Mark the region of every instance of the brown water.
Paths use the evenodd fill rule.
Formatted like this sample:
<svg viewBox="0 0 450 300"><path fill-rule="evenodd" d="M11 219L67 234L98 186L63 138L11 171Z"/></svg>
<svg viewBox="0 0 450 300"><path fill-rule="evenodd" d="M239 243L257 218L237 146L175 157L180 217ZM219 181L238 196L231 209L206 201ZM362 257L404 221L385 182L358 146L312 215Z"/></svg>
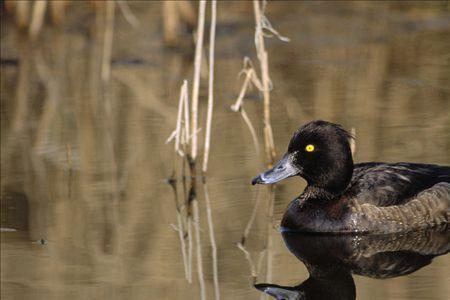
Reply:
<svg viewBox="0 0 450 300"><path fill-rule="evenodd" d="M178 234L170 224L178 224L173 192L165 180L173 173L173 146L164 144L175 126L179 88L184 77L190 79L193 72L190 36L185 34L183 51L165 49L162 42L160 3L131 3L131 8L141 23L134 29L117 10L115 21L111 77L108 83L101 82L100 67L105 20L85 4L70 5L65 25L60 27L46 26L38 40L32 43L18 34L10 16L2 16L1 43L1 149L2 227L15 230L1 232L1 299L196 299L200 297L195 237L193 241L192 285L186 281ZM293 131L304 122L319 118L336 122L357 130L355 161L405 161L450 164L450 12L448 3L299 3L268 3L267 14L276 29L291 39L290 43L267 39L272 83L272 119L277 156L282 154ZM297 285L308 277L305 266L288 251L276 226L290 200L301 192L305 182L293 178L277 186L273 208L266 190L250 186L250 179L263 169L262 153L255 153L251 136L240 115L229 110L236 98L242 81L237 78L245 55L255 60L253 15L251 3L219 3L216 54L216 100L207 186L217 247L218 277L221 299L258 299L262 294L253 287L250 266L244 254L237 246L251 217L257 195L260 199L254 222L245 245L256 265L263 250L257 281L289 286ZM357 299L447 299L450 292L450 256L444 255L410 275L381 281L354 275ZM208 299L214 298L214 283L204 186L198 186L200 238L205 291ZM262 141L262 106L258 93L253 91L246 100L245 107ZM201 123L204 128L206 84L201 83Z"/></svg>

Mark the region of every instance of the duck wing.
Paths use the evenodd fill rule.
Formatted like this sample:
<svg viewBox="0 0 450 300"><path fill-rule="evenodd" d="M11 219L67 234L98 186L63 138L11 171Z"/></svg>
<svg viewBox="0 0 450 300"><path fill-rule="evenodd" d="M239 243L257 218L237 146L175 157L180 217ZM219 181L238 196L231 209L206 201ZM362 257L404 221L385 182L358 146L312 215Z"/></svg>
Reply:
<svg viewBox="0 0 450 300"><path fill-rule="evenodd" d="M404 163L363 163L355 165L352 179L349 187L346 193L349 197L356 199L361 204L366 203L381 207L404 204L412 200L416 195L440 182L445 182L450 183L450 166L443 166L428 164Z"/></svg>

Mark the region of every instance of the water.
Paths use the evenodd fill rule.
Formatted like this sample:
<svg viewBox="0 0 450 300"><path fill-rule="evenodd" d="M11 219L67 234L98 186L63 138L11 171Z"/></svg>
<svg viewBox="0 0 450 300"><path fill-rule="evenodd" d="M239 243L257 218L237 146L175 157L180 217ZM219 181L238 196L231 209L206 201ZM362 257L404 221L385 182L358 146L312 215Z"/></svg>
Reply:
<svg viewBox="0 0 450 300"><path fill-rule="evenodd" d="M1 233L1 299L196 299L201 296L196 261L196 243L194 234L192 260L192 285L186 281L179 237L172 224L178 225L173 191L166 181L174 169L172 146L164 143L175 126L179 88L183 79L192 77L192 47L188 34L182 51L165 49L162 44L160 4L132 3L131 8L141 24L134 30L117 11L115 21L111 81L105 85L100 78L101 46L104 20L86 5L72 5L68 11L66 24L63 28L45 27L39 41L31 45L19 38L10 17L2 17L1 56L2 202L2 228L10 229ZM267 41L272 83L272 123L278 158L284 152L293 131L302 123L318 118L330 120L357 130L355 161L405 161L450 164L450 100L449 95L450 69L450 15L448 4L354 3L268 3L267 14L274 27L292 40L287 44L273 39ZM298 179L287 180L276 187L272 208L268 191L250 186L250 179L264 169L263 152L255 153L251 136L240 115L229 110L237 97L242 80L237 79L244 56L250 56L256 64L253 35L252 5L238 2L229 5L219 4L216 61L216 98L207 186L215 232L220 293L222 299L259 299L263 293L254 288L250 265L244 254L237 246L252 215L255 202L259 203L245 245L258 273L255 282L294 287L309 278L303 263L290 253L276 227L289 201L301 192L305 183ZM447 299L449 294L450 256L443 255L408 275L382 280L353 275L358 299ZM214 297L213 255L210 244L204 186L199 183L198 196L204 287L208 300ZM245 108L255 127L262 146L262 107L258 93L253 90L247 97ZM201 85L201 123L204 128L206 85ZM184 191L179 181L178 196Z"/></svg>

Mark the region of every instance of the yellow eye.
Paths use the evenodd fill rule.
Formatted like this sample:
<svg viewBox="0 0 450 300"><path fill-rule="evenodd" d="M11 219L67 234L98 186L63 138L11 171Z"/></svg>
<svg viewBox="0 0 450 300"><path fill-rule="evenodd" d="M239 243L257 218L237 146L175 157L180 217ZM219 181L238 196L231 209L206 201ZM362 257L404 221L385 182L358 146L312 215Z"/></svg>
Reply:
<svg viewBox="0 0 450 300"><path fill-rule="evenodd" d="M315 148L315 146L311 144L308 144L305 148L306 151L309 152L313 152Z"/></svg>

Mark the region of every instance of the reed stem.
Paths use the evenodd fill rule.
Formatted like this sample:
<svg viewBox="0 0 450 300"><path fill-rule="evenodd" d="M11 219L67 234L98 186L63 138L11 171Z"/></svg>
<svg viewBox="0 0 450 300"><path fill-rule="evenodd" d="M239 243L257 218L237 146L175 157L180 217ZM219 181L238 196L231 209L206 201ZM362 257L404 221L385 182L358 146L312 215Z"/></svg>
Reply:
<svg viewBox="0 0 450 300"><path fill-rule="evenodd" d="M41 29L44 21L45 13L47 5L47 1L45 0L38 0L34 3L31 21L29 29L29 34L32 39L36 38L36 37Z"/></svg>
<svg viewBox="0 0 450 300"><path fill-rule="evenodd" d="M192 117L191 121L192 132L192 136L191 159L195 162L197 156L198 148L197 134L198 128L198 111L199 95L200 77L201 63L203 43L204 29L205 16L206 0L201 0L199 4L199 11L197 33L197 38L195 54L194 69L193 85L192 90L192 104L191 111Z"/></svg>
<svg viewBox="0 0 450 300"><path fill-rule="evenodd" d="M264 124L264 131L265 149L267 162L269 167L273 164L275 156L276 155L274 146L272 129L270 119L270 79L269 74L268 55L265 48L264 37L262 25L262 14L260 6L259 0L253 0L254 11L255 17L256 26L255 31L255 39L257 54L258 59L260 63L262 83L263 85L264 109L264 114L263 118Z"/></svg>
<svg viewBox="0 0 450 300"><path fill-rule="evenodd" d="M243 71L246 75L244 82L241 88L240 92L236 101L231 107L232 110L236 112L239 111L251 134L255 148L255 152L259 154L259 144L256 132L252 123L250 119L246 113L243 107L244 99L245 94L251 82L255 84L258 88L257 82L259 81L256 76L254 69L251 67L247 69L245 66Z"/></svg>
<svg viewBox="0 0 450 300"><path fill-rule="evenodd" d="M211 128L213 112L214 96L213 90L214 78L214 58L215 38L217 6L216 0L212 0L211 5L211 21L210 32L209 55L209 73L208 96L208 100L207 117L205 137L204 152L202 170L204 176L207 170L209 156L211 133Z"/></svg>
<svg viewBox="0 0 450 300"><path fill-rule="evenodd" d="M116 1L121 12L124 17L127 21L133 28L137 28L139 25L139 21L133 13L130 8L127 2L128 1L120 0L116 0Z"/></svg>
<svg viewBox="0 0 450 300"><path fill-rule="evenodd" d="M197 256L196 257L198 276L199 283L200 287L201 297L202 300L206 299L206 294L205 281L203 271L202 253L201 238L200 231L198 202L196 198L192 200L193 214L193 219L195 232L196 244L196 252Z"/></svg>
<svg viewBox="0 0 450 300"><path fill-rule="evenodd" d="M208 188L206 182L204 182L204 194L206 207L207 217L211 247L212 254L213 274L215 297L216 300L220 299L220 292L218 274L218 267L217 248L214 230L212 212L211 207L211 203Z"/></svg>
<svg viewBox="0 0 450 300"><path fill-rule="evenodd" d="M106 19L104 36L103 47L102 63L101 68L101 77L103 82L108 82L109 78L110 78L111 62L112 45L113 41L114 24L115 2L113 1L107 1L105 5L106 5Z"/></svg>

